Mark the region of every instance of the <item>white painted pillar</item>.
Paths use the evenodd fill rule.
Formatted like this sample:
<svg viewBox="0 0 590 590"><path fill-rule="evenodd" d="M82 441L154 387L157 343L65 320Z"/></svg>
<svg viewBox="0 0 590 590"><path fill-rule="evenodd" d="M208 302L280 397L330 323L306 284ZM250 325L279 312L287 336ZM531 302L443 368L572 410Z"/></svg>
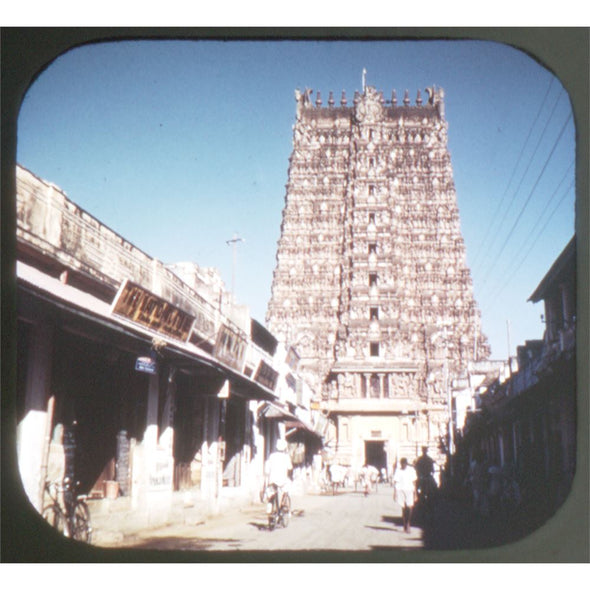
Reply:
<svg viewBox="0 0 590 590"><path fill-rule="evenodd" d="M150 375L149 379L146 422L146 430L144 436L144 443L147 449L152 450L156 448L158 437L158 408L159 386L159 379L158 375Z"/></svg>
<svg viewBox="0 0 590 590"><path fill-rule="evenodd" d="M174 381L174 372L171 371L166 389L164 401L164 406L162 409L162 416L159 431L159 442L160 448L167 449L172 457L173 452L174 432L173 422L174 418L174 410L176 391L176 384Z"/></svg>
<svg viewBox="0 0 590 590"><path fill-rule="evenodd" d="M48 422L47 403L50 396L51 376L51 367L53 352L53 341L54 329L49 323L36 324L32 331L31 346L28 362L25 395L25 416L17 426L17 450L19 469L24 489L30 501L37 510L41 511L44 478L43 469L44 461L47 451L51 426Z"/></svg>

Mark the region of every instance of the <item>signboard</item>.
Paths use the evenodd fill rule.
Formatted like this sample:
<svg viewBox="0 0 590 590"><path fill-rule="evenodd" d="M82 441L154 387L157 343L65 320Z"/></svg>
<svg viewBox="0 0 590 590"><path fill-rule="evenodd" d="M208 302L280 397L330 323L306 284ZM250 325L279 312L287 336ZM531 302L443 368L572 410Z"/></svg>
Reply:
<svg viewBox="0 0 590 590"><path fill-rule="evenodd" d="M289 388L291 388L295 393L297 390L297 381L294 376L290 373L285 376L285 378L286 382Z"/></svg>
<svg viewBox="0 0 590 590"><path fill-rule="evenodd" d="M143 372L154 375L157 374L157 364L156 360L149 357L138 357L136 360L135 369L136 371Z"/></svg>
<svg viewBox="0 0 590 590"><path fill-rule="evenodd" d="M296 371L300 360L300 357L293 347L290 347L287 354L286 358L286 362L289 367L294 371Z"/></svg>
<svg viewBox="0 0 590 590"><path fill-rule="evenodd" d="M189 314L165 300L157 296L138 285L126 280L121 286L112 306L111 311L114 315L118 315L158 332L184 342L188 339L195 318Z"/></svg>
<svg viewBox="0 0 590 590"><path fill-rule="evenodd" d="M274 390L278 379L278 372L276 371L266 363L262 360L261 360L253 380L269 389Z"/></svg>
<svg viewBox="0 0 590 590"><path fill-rule="evenodd" d="M247 345L247 341L239 334L223 323L218 332L213 354L217 358L232 367L240 371L243 364Z"/></svg>
<svg viewBox="0 0 590 590"><path fill-rule="evenodd" d="M197 346L203 342L203 340L213 340L215 335L215 324L213 320L207 317L205 313L199 310L196 310L195 315L195 320L192 327L192 330L189 341Z"/></svg>

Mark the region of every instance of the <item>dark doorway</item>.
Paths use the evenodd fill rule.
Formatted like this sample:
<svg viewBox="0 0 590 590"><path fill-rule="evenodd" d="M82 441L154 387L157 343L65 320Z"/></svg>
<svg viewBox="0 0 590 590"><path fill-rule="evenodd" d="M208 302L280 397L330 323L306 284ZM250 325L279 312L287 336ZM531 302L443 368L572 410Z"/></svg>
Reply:
<svg viewBox="0 0 590 590"><path fill-rule="evenodd" d="M379 470L383 468L387 468L387 461L385 449L385 441L381 440L375 441L365 441L365 464L372 465Z"/></svg>

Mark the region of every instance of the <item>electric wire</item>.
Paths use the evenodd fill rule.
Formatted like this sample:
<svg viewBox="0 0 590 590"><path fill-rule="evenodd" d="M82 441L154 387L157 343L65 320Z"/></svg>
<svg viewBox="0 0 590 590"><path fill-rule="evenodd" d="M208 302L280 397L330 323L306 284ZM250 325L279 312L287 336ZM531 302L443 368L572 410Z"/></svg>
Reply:
<svg viewBox="0 0 590 590"><path fill-rule="evenodd" d="M474 257L473 266L477 266L480 260L482 253L486 251L486 245L492 229L495 225L495 220L497 220L503 204L521 161L533 131L538 121L543 110L553 83L555 77L551 76L547 90L534 119L529 129L528 134L520 150L520 152L505 189L492 217L493 222L489 225L485 234Z"/></svg>
<svg viewBox="0 0 590 590"><path fill-rule="evenodd" d="M497 289L492 295L489 300L491 302L495 302L509 284L512 279L519 270L530 255L532 251L547 228L550 222L557 212L562 204L569 195L570 190L574 185L574 181L572 180L564 192L561 198L552 211L550 215L522 258L520 260L516 268L505 278L504 277L501 283ZM486 311L488 309L489 305L483 307Z"/></svg>
<svg viewBox="0 0 590 590"><path fill-rule="evenodd" d="M521 177L518 185L512 196L510 203L505 209L499 227L503 227L507 217L513 205L530 168L536 155L552 119L560 99L563 93L563 88L557 97L553 105L551 112L539 137L525 169ZM491 251L500 233L499 231L494 234L491 245L486 249L487 253Z"/></svg>
<svg viewBox="0 0 590 590"><path fill-rule="evenodd" d="M566 120L565 120L550 152L528 196L515 220L510 229L498 253L494 258L493 262L490 267L489 267L482 283L482 287L484 287L496 266L509 241L513 237L515 228L516 228L534 193L540 181L543 176L552 157L566 129L567 125L572 117L571 112Z"/></svg>

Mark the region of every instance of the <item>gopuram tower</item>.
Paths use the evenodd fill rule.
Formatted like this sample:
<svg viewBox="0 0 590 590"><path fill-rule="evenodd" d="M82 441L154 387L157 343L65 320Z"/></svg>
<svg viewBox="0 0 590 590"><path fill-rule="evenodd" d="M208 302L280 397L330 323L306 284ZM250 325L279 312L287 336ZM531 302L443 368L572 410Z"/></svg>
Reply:
<svg viewBox="0 0 590 590"><path fill-rule="evenodd" d="M333 425L327 441L336 461L357 468L366 463L389 469L402 455L412 460L425 444L436 457L442 441L448 445L452 382L467 373L468 363L489 357L489 345L480 331L480 314L473 296L471 275L466 262L449 151L442 88L427 88L424 100L419 90L413 106L407 92L399 105L394 91L389 102L373 87L367 86L348 104L344 91L338 106L331 91L324 107L319 91L312 102L312 91L296 92L296 119L277 258L267 316L268 328L281 340L296 348L301 357L300 367L322 396L321 406Z"/></svg>

